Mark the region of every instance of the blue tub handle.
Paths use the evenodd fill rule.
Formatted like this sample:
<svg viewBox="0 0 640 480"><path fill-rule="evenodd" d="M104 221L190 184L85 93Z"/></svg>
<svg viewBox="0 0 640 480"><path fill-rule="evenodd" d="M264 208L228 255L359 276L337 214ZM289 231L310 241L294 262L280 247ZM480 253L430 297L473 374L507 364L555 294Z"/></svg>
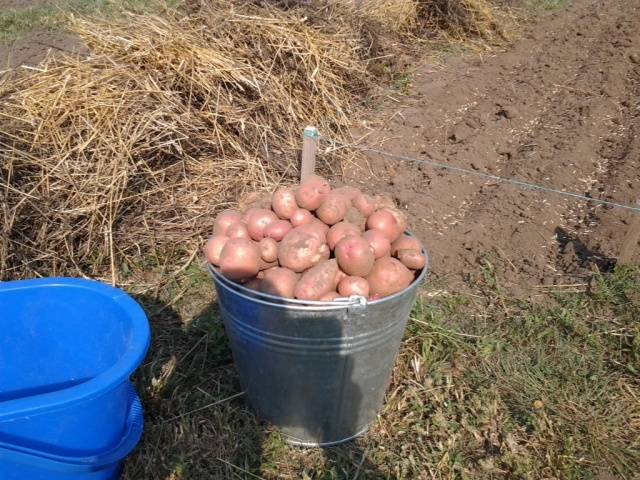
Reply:
<svg viewBox="0 0 640 480"><path fill-rule="evenodd" d="M126 429L122 439L116 446L98 455L81 457L57 455L41 451L8 444L0 442L0 459L5 459L17 463L27 464L44 469L62 472L75 472L99 470L118 463L131 453L141 438L144 423L142 406L139 397L130 383L130 404Z"/></svg>

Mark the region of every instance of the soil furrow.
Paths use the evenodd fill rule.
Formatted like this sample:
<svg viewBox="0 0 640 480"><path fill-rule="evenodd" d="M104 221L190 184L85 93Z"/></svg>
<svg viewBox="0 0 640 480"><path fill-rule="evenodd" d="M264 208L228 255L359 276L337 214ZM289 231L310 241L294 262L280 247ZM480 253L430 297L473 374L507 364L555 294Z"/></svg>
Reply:
<svg viewBox="0 0 640 480"><path fill-rule="evenodd" d="M636 53L639 47L640 16L637 1L596 2L581 0L529 27L513 46L486 59L470 56L454 60L441 71L428 64L415 73L411 95L400 106L390 106L384 114L394 118L381 128L370 128L363 143L374 144L389 152L415 157L427 156L459 166L535 182L628 204L637 185L637 157L631 144L634 116L638 102ZM621 243L628 214L583 204L558 196L515 189L510 186L477 178L434 171L431 167L401 164L371 155L371 169L352 167L349 178L390 192L411 215L419 233L432 251L434 273L464 279L468 272L476 271L478 262L487 260L499 268L510 287L524 289L532 283L563 283L594 268L611 266L614 246ZM594 245L603 250L585 254L581 246ZM614 172L626 172L627 181ZM610 225L603 232L599 225Z"/></svg>

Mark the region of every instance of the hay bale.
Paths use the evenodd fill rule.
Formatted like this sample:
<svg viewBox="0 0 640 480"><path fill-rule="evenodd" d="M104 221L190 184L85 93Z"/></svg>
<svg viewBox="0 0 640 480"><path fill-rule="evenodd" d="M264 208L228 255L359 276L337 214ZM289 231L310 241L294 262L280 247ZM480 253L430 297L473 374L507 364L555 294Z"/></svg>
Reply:
<svg viewBox="0 0 640 480"><path fill-rule="evenodd" d="M49 58L39 70L2 86L0 102L0 145L4 152L0 171L0 198L3 210L0 246L0 278L9 279L33 276L67 274L106 278L117 284L119 271L125 271L164 250L192 251L202 236L209 233L216 210L232 203L245 189L265 188L297 172L297 153L301 128L311 122L336 135L347 125L354 91L363 87L364 66L356 53L357 44L316 30L294 14L270 8L238 7L227 1L220 0L188 17L175 13L167 17L129 15L117 23L93 19L76 19L71 26L89 47L92 55L82 60L66 57Z"/></svg>

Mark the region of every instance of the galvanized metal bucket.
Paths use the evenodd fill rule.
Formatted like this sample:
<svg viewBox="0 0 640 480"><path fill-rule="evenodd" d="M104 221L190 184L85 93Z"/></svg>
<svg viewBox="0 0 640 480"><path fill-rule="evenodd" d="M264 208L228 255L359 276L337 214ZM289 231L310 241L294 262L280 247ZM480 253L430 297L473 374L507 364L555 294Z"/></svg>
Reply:
<svg viewBox="0 0 640 480"><path fill-rule="evenodd" d="M229 338L241 385L250 406L260 417L276 426L290 443L305 446L331 446L348 441L365 432L381 407L409 315L415 300L416 290L428 271L426 266L413 283L402 292L369 303L365 298L356 296L332 302L315 302L286 299L250 290L225 278L215 268L209 267L217 289L222 318Z"/></svg>

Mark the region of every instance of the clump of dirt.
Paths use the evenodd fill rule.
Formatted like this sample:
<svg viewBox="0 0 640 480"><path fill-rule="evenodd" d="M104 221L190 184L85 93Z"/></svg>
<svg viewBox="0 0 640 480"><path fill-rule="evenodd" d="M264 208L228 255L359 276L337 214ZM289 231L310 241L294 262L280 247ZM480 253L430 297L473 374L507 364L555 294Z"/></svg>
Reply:
<svg viewBox="0 0 640 480"><path fill-rule="evenodd" d="M538 24L525 29L524 37L505 53L485 58L471 57L451 60L445 70L429 64L414 72L409 97L369 119L358 132L363 142L393 153L418 158L428 158L474 170L520 179L626 204L636 204L640 174L634 162L640 151L638 105L640 33L633 4L619 0L606 7L585 0L574 2L565 12L551 14ZM491 180L448 173L424 164L413 164L371 154L368 164L355 164L348 175L353 182L388 191L409 212L420 236L431 249L434 273L463 280L481 265L499 267L508 286L528 294L531 284L561 285L583 283L592 271L611 268L618 254L632 213L533 191L525 191ZM392 118L382 125L377 118Z"/></svg>

